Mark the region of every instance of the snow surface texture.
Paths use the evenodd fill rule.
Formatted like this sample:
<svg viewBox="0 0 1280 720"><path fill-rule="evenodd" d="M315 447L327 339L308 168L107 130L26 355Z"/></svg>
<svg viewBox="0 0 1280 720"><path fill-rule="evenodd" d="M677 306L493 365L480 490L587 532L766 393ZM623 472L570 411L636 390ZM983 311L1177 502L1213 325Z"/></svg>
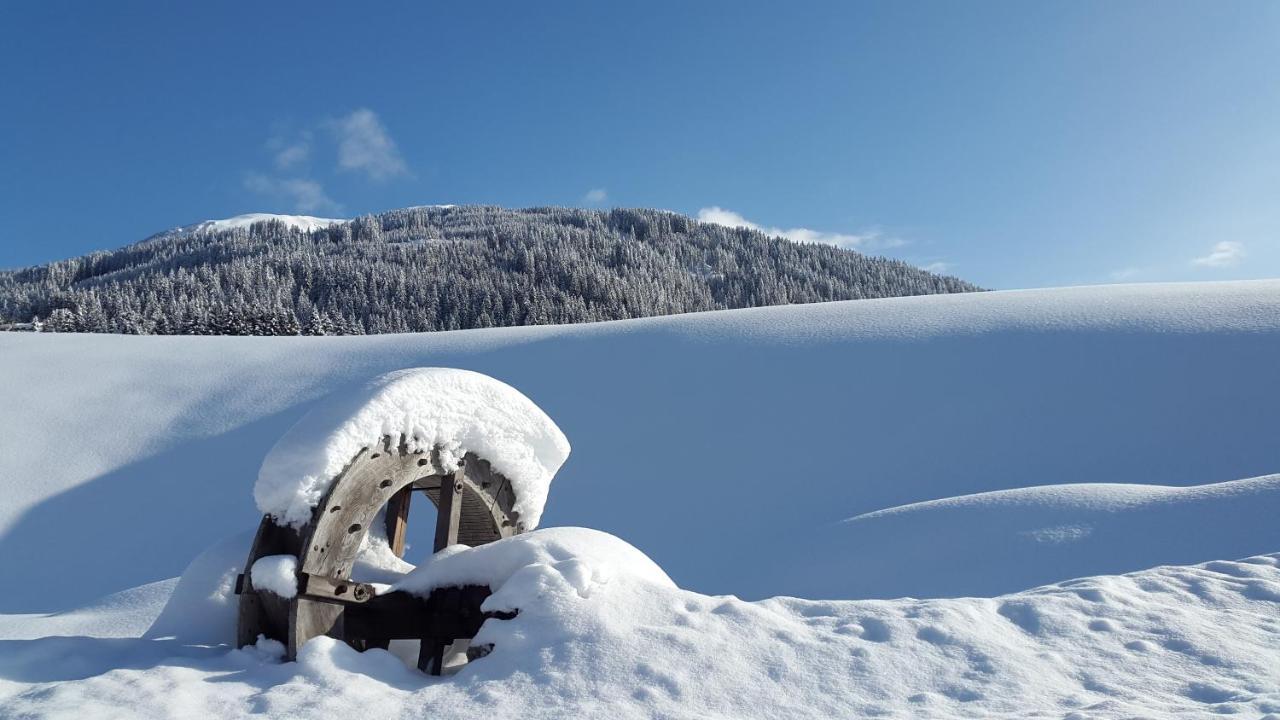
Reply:
<svg viewBox="0 0 1280 720"><path fill-rule="evenodd" d="M426 575L441 578L448 565L502 564L500 588L485 603L486 610L520 609L515 619L486 621L473 644L494 644L494 651L448 678L429 678L384 650L359 653L329 638L314 639L301 649L297 663L278 663L284 647L271 640L241 651L165 640L108 640L85 637L50 638L0 645L0 708L13 717L211 717L361 717L518 718L607 717L625 718L1044 717L1080 718L1237 716L1280 717L1280 709L1280 554L1082 579L999 597L922 600L811 601L783 597L754 603L678 590L637 549L597 531L557 527L477 549L449 552ZM220 571L194 567L181 582L209 585L190 572Z"/></svg>
<svg viewBox="0 0 1280 720"><path fill-rule="evenodd" d="M998 504L971 533L957 510L936 515L956 523L918 526L909 541L886 543L890 524L910 522L907 515L844 523L847 518L912 503L1018 488L1090 483L1084 494L1122 483L1184 488L1280 472L1280 372L1280 281L1144 285L965 294L755 309L577 326L516 328L415 335L324 338L122 337L0 333L0 487L0 577L12 580L0 596L0 613L47 613L81 607L106 595L175 576L201 551L229 534L257 526L251 487L269 448L328 391L404 367L447 366L474 369L511 384L546 410L574 443L574 453L557 475L541 524L598 527L625 538L651 556L680 586L714 595L848 597L994 595L1074 577L1253 555L1280 550L1280 523L1234 520L1246 507L1213 494L1189 495L1179 522L1143 521L1128 535L1083 501L1065 501L1039 523L1015 524L1016 509ZM1092 524L1093 532L1071 542L1035 542L1041 529ZM1273 508L1275 487L1260 483L1250 503ZM149 531L122 533L118 524L141 513ZM430 504L415 502L409 533L421 526ZM1000 526L1021 554L1000 550ZM957 576L957 557L972 579ZM1123 509L1137 523L1142 508ZM1009 524L994 522L1006 507Z"/></svg>
<svg viewBox="0 0 1280 720"><path fill-rule="evenodd" d="M393 372L337 391L318 403L276 443L263 461L253 493L260 511L275 516L283 524L304 525L335 479L362 448L376 446L383 436L405 437L411 451L438 449L446 467L457 464L469 450L487 461L510 481L516 496L515 509L527 530L538 526L552 478L570 453L569 443L556 425L533 402L512 387L477 372L439 368L420 368Z"/></svg>
<svg viewBox="0 0 1280 720"><path fill-rule="evenodd" d="M290 555L273 555L259 558L253 565L250 572L251 580L254 588L271 592L278 596L286 599L295 597L297 593L297 557Z"/></svg>

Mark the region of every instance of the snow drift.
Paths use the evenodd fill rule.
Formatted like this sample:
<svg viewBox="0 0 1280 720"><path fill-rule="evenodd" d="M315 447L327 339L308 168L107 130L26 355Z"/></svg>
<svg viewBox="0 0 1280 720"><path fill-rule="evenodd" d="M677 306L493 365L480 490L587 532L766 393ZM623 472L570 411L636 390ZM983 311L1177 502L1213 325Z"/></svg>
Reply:
<svg viewBox="0 0 1280 720"><path fill-rule="evenodd" d="M493 645L492 652L445 679L422 675L386 650L357 651L323 636L304 645L296 663L278 663L284 647L271 640L243 650L186 644L173 640L54 638L0 644L0 704L15 717L81 717L90 708L95 717L316 717L336 715L461 718L660 717L690 718L973 717L1172 717L1232 714L1256 717L1280 711L1280 554L1077 580L1000 597L917 600L812 601L784 597L754 603L679 590L637 550L603 533L562 527L445 555L436 570L501 566L501 580L486 609L520 608L513 620L487 620L474 642Z"/></svg>
<svg viewBox="0 0 1280 720"><path fill-rule="evenodd" d="M797 556L785 583L802 597L949 597L1010 592L1058 580L1183 562L1188 558L1229 558L1245 556L1267 547L1280 547L1276 518L1280 518L1280 474L1190 487L1089 483L1022 488L933 500L867 513L824 528L815 534L824 553ZM853 572L825 572L834 556Z"/></svg>

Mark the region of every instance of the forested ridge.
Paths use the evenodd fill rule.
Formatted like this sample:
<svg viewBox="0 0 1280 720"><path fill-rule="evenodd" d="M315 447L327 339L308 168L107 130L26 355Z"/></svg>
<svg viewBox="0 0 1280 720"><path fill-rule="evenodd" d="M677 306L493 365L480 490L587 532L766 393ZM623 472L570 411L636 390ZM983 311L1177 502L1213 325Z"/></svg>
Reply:
<svg viewBox="0 0 1280 720"><path fill-rule="evenodd" d="M973 291L980 289L956 278L933 274L905 263L824 245L799 244L751 230L702 223L676 213L639 209L592 210L551 208L513 210L486 206L433 207L399 209L306 232L278 219L225 229L208 223L162 233L135 244L35 267L0 272L0 323L33 323L44 330L141 334L218 334L243 335L392 333L610 320L710 310L825 301Z"/></svg>

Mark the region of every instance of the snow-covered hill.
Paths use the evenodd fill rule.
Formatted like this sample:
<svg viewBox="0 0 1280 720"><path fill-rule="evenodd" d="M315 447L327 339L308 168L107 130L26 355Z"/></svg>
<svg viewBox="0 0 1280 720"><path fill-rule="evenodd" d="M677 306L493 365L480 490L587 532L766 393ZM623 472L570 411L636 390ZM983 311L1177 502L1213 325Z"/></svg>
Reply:
<svg viewBox="0 0 1280 720"><path fill-rule="evenodd" d="M312 216L265 213L249 213L218 220L209 220L177 228L167 232L174 233L186 233L201 230L224 230L249 227L257 223L272 221L283 223L287 227L309 232L348 221L344 219L322 218Z"/></svg>
<svg viewBox="0 0 1280 720"><path fill-rule="evenodd" d="M1223 541L1203 546L1178 540L1182 525L1156 524L1137 552L1096 553L1097 534L1054 532L1114 516L1094 509L1088 490L1058 496L1053 511L1030 515L1005 502L982 512L984 530L970 534L908 513L841 524L848 518L901 505L998 490L1079 483L1195 486L1280 472L1280 372L1280 281L1211 284L1126 286L956 295L757 309L588 325L355 338L134 337L0 334L0 429L7 451L0 454L0 576L22 580L0 596L0 612L50 611L73 607L107 593L174 576L204 547L257 521L251 486L268 448L328 388L405 367L446 366L476 369L519 388L556 420L576 449L553 485L543 524L593 526L621 535L651 556L684 588L756 598L780 594L849 596L991 594L1021 589L1003 573L1013 554L968 556L963 582L942 565L968 541L989 549L1005 533L1032 554L1017 562L1021 579L1037 585L1077 575L1240 556L1280 549L1280 524L1232 522L1240 507L1274 508L1275 484L1258 483L1248 503L1204 493L1220 512L1199 516L1197 534ZM895 561L908 557L931 571L895 581ZM919 546L884 541L894 524L912 528ZM146 518L139 532L118 532L121 516ZM835 573L797 574L810 557ZM147 557L147 562L103 563L101 558ZM935 517L978 511L971 502ZM1012 508L1007 522L992 523L998 508ZM1036 563L1036 551L1053 552L1054 563ZM1068 558L1076 550L1102 565Z"/></svg>
<svg viewBox="0 0 1280 720"><path fill-rule="evenodd" d="M179 714L311 716L330 711L432 716L687 716L1102 717L1280 713L1280 574L1280 477L1280 373L1280 282L1124 286L938 296L731 311L588 325L352 338L133 337L1 334L0 576L10 579L0 601L0 716ZM258 515L251 494L260 463L277 439L332 388L401 368L444 365L482 371L519 389L556 421L575 449L552 485L541 526L588 526L622 537L653 559L683 589L615 577L578 557L543 565L511 588L522 610L518 620L486 628L500 649L449 681L423 678L380 650L361 655L324 640L309 644L297 663L278 666L269 643L245 652L191 644L218 613L201 605L225 597L226 559L242 557ZM192 566L182 584L172 581L195 556L231 535ZM137 639L169 603L148 640Z"/></svg>

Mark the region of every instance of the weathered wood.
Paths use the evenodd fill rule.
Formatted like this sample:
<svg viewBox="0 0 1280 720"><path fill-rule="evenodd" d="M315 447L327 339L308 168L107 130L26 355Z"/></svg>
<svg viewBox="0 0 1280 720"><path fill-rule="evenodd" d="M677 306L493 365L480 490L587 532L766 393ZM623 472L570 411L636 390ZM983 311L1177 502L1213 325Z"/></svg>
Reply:
<svg viewBox="0 0 1280 720"><path fill-rule="evenodd" d="M371 599L376 595L373 586L367 584L345 580L320 576L304 574L300 590L300 594L316 599L346 603L362 603Z"/></svg>
<svg viewBox="0 0 1280 720"><path fill-rule="evenodd" d="M464 471L460 468L454 475L451 482L443 482L440 490L439 499L437 503L438 512L435 530L434 551L438 552L446 547L457 544L458 540L464 488Z"/></svg>
<svg viewBox="0 0 1280 720"><path fill-rule="evenodd" d="M383 506L401 489L412 484L418 478L416 456L390 452L384 448L364 448L333 483L328 494L317 507L312 520L303 530L304 553L300 558L299 568L304 573L343 579L347 578L370 526Z"/></svg>
<svg viewBox="0 0 1280 720"><path fill-rule="evenodd" d="M256 643L259 635L283 640L288 623L288 611L283 602L272 593L260 593L253 588L250 575L253 564L262 557L281 554L297 554L301 540L293 528L278 526L270 517L264 517L259 526L242 572L243 578L238 584L240 599L238 607L237 636L237 647L242 647Z"/></svg>
<svg viewBox="0 0 1280 720"><path fill-rule="evenodd" d="M420 639L424 637L444 638L449 641L473 638L486 619L508 619L515 617L515 613L485 613L480 607L491 592L487 586L469 585L458 587L439 588L425 598L399 591L377 596L364 603L348 605L344 614L346 638L374 637L393 639Z"/></svg>
<svg viewBox="0 0 1280 720"><path fill-rule="evenodd" d="M442 674L444 654L448 643L443 639L435 637L423 637L421 642L417 664L419 670L434 676L438 676Z"/></svg>
<svg viewBox="0 0 1280 720"><path fill-rule="evenodd" d="M343 615L344 606L340 603L298 596L289 604L289 623L287 641L287 654L289 659L296 659L298 650L310 639L321 636L344 638Z"/></svg>
<svg viewBox="0 0 1280 720"><path fill-rule="evenodd" d="M405 549L405 537L413 489L413 485L409 485L400 489L388 502L385 517L386 536L392 550L397 557L403 558Z"/></svg>
<svg viewBox="0 0 1280 720"><path fill-rule="evenodd" d="M435 549L458 543L476 546L524 531L514 507L516 498L509 481L482 459L469 452L458 465L446 468L438 448L427 452L410 451L405 438L386 437L377 445L361 450L334 480L307 524L300 528L277 525L270 516L263 519L246 564L241 589L237 642L241 646L254 643L260 634L286 643L290 660L307 640L322 634L344 639L357 648L384 647L390 639L416 638L444 644L473 636L485 618L478 608L489 589L450 588L459 595L434 594L426 606L409 601L372 596L372 587L350 581L350 574L371 523L377 522L379 513L385 505L387 536L396 554L403 554L410 493L419 488L438 508ZM291 601L253 589L248 570L258 558L278 553L298 556L299 596ZM434 644L425 662L439 672Z"/></svg>

